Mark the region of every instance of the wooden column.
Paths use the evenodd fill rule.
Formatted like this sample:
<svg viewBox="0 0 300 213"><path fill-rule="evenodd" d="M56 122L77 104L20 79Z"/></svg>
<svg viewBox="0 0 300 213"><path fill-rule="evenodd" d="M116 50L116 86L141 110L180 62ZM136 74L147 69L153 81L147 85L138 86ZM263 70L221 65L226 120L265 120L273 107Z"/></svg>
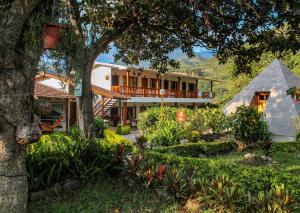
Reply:
<svg viewBox="0 0 300 213"><path fill-rule="evenodd" d="M123 119L123 125L124 127L127 123L127 102L123 102L123 117L122 115Z"/></svg>
<svg viewBox="0 0 300 213"><path fill-rule="evenodd" d="M119 106L118 109L119 107L118 111L119 115L118 123L121 124L122 122L122 99L119 99Z"/></svg>
<svg viewBox="0 0 300 213"><path fill-rule="evenodd" d="M181 86L181 79L182 78L178 77L178 82L176 90L177 90L176 93L176 97L181 97L181 88L180 90Z"/></svg>
<svg viewBox="0 0 300 213"><path fill-rule="evenodd" d="M198 97L198 79L196 79L195 86L195 96Z"/></svg>
<svg viewBox="0 0 300 213"><path fill-rule="evenodd" d="M70 101L68 97L67 102L67 110L66 117L67 115L66 122L67 122L66 125L66 131L68 131L70 127Z"/></svg>
<svg viewBox="0 0 300 213"><path fill-rule="evenodd" d="M156 87L155 92L156 96L159 96L159 79L157 76L156 83Z"/></svg>
<svg viewBox="0 0 300 213"><path fill-rule="evenodd" d="M129 95L129 70L126 70L126 94Z"/></svg>

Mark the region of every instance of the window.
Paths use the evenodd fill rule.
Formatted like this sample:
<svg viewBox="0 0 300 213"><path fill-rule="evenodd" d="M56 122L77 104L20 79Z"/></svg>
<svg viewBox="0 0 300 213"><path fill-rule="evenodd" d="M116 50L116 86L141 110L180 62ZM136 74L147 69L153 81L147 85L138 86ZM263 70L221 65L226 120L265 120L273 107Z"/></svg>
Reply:
<svg viewBox="0 0 300 213"><path fill-rule="evenodd" d="M171 81L171 88L172 90L176 90L177 88L178 82L174 81Z"/></svg>
<svg viewBox="0 0 300 213"><path fill-rule="evenodd" d="M129 81L128 86L131 87L136 88L138 85L138 78L136 77L129 77ZM127 78L125 77L124 76L123 81L124 86L127 86Z"/></svg>
<svg viewBox="0 0 300 213"><path fill-rule="evenodd" d="M189 91L195 91L195 84L191 83L189 85Z"/></svg>
<svg viewBox="0 0 300 213"><path fill-rule="evenodd" d="M150 79L150 88L155 89L156 87L156 79Z"/></svg>
<svg viewBox="0 0 300 213"><path fill-rule="evenodd" d="M129 87L134 87L134 88L138 87L138 78L136 77L129 77Z"/></svg>
<svg viewBox="0 0 300 213"><path fill-rule="evenodd" d="M119 76L117 75L112 75L112 85L114 86L118 86L119 84Z"/></svg>
<svg viewBox="0 0 300 213"><path fill-rule="evenodd" d="M169 81L168 80L164 80L164 89L169 89Z"/></svg>

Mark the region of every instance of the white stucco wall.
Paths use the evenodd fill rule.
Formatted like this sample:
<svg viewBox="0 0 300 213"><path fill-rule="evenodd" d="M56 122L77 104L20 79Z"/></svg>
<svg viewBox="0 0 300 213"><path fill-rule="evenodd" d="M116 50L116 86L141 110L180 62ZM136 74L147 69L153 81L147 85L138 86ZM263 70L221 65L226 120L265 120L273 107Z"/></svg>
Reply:
<svg viewBox="0 0 300 213"><path fill-rule="evenodd" d="M92 71L92 74L91 81L93 85L101 87L108 90L111 90L111 69L113 68L104 66L100 66L98 67ZM106 76L108 76L108 80L107 81Z"/></svg>

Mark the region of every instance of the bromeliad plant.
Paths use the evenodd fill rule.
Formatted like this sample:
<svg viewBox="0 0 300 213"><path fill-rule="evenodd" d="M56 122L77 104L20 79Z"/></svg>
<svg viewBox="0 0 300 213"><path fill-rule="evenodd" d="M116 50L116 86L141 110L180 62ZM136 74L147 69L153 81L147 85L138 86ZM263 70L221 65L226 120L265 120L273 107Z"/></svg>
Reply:
<svg viewBox="0 0 300 213"><path fill-rule="evenodd" d="M123 178L127 181L129 187L133 188L138 185L139 185L141 178L142 175L141 175L140 171L142 163L144 159L144 157L142 154L139 154L135 155L128 155L124 157L124 164L125 164L122 168L121 166L122 174Z"/></svg>
<svg viewBox="0 0 300 213"><path fill-rule="evenodd" d="M285 189L284 185L282 185L274 188L269 191L265 192L263 191L259 192L257 196L255 197L249 196L249 201L251 206L252 212L265 213L271 213L276 212L280 213L284 212L287 213L298 212L299 208L295 203L294 199L291 194L287 191Z"/></svg>

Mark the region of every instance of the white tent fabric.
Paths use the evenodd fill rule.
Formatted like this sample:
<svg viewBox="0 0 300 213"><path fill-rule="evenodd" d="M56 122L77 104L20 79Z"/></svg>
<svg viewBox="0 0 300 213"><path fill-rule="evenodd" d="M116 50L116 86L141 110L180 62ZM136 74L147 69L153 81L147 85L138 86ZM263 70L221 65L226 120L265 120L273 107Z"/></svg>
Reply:
<svg viewBox="0 0 300 213"><path fill-rule="evenodd" d="M258 92L270 92L264 112L267 120L270 126L270 130L275 136L275 140L293 140L296 134L295 125L295 120L299 115L299 104L294 103L291 97L286 94L286 90L290 88L295 86L300 88L300 79L287 68L282 62L278 60L274 60L269 66L254 79L237 95L228 103L224 106L224 113L227 115L234 113L237 107L243 105L249 106L254 96Z"/></svg>

